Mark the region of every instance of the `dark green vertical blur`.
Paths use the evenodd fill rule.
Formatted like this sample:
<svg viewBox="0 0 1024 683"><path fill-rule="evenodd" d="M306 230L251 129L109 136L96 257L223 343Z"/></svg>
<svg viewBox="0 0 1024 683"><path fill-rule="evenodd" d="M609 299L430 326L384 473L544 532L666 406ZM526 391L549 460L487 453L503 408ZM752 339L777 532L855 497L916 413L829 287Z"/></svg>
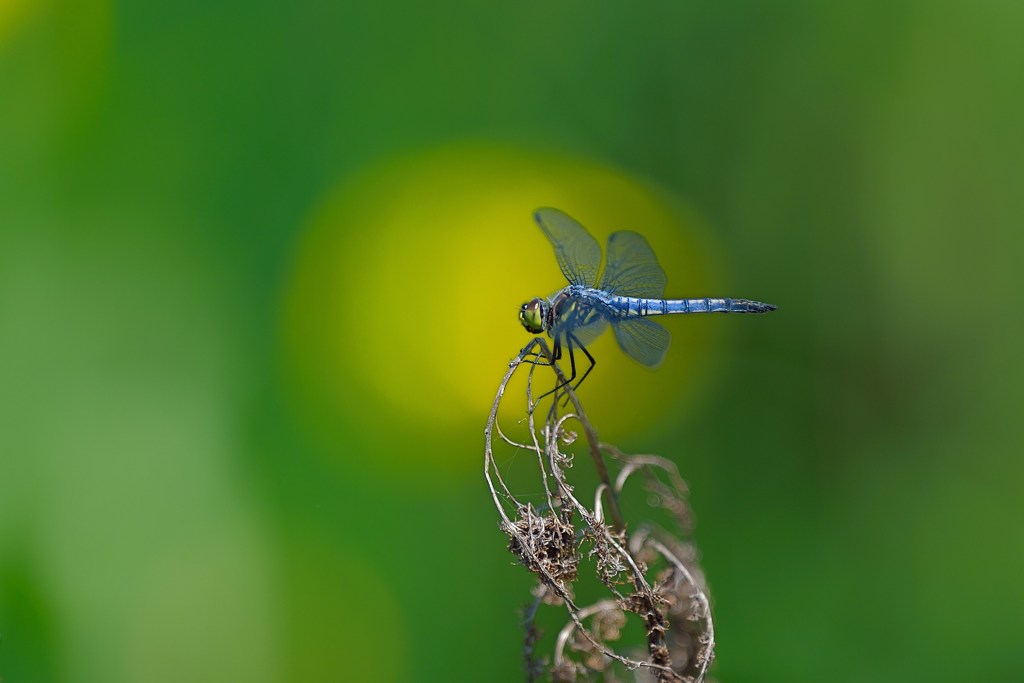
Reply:
<svg viewBox="0 0 1024 683"><path fill-rule="evenodd" d="M180 624L200 623L220 654L182 665L197 678L288 680L521 680L515 609L525 601L528 582L504 550L477 468L382 486L372 465L341 474L289 413L277 373L280 305L292 251L313 209L338 182L383 159L469 139L566 153L613 165L659 187L700 214L719 245L737 293L779 304L769 322L736 326L697 408L648 438L617 445L676 458L692 488L705 567L715 600L719 679L808 681L1011 680L1023 669L1024 560L1017 523L1023 518L1024 430L1020 427L1024 189L1024 7L1013 3L898 2L416 3L128 3L23 0L0 19L0 680L143 680L154 669L174 673L159 638L174 632L184 653L207 651L181 636ZM444 448L477 452L486 405L478 420L445 440ZM387 458L389 440L351 434L369 458Z"/></svg>

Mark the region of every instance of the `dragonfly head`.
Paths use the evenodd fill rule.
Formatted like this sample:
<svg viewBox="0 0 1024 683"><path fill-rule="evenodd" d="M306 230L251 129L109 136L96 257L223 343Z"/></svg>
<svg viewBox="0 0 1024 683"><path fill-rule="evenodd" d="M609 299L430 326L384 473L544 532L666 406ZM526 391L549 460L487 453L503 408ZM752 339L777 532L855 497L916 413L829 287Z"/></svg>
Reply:
<svg viewBox="0 0 1024 683"><path fill-rule="evenodd" d="M535 298L521 305L519 313L519 318L520 322L526 330L532 334L537 334L542 333L545 329L545 322L547 318L548 308L548 304L543 298Z"/></svg>

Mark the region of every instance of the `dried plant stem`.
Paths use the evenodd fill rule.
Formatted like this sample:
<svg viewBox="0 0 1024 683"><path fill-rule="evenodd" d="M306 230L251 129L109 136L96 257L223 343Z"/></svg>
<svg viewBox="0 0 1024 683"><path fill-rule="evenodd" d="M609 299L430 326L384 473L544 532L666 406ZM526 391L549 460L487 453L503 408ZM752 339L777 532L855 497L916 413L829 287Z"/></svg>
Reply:
<svg viewBox="0 0 1024 683"><path fill-rule="evenodd" d="M528 682L540 679L546 668L537 646L543 636L536 620L543 604L563 604L569 620L557 633L549 675L556 681L593 680L615 662L629 671L645 667L660 681L703 682L713 657L714 640L710 606L693 543L645 520L629 531L620 506L620 495L634 474L640 473L657 509L667 512L685 536L693 523L686 500L687 487L672 462L657 456L627 456L611 445L601 443L576 394L542 338L535 338L512 360L500 384L485 429L485 477L511 550L539 581L534 600L524 615L524 657ZM494 457L495 443L535 454L544 493L544 505L523 502L512 493ZM581 427L599 479L591 509L580 500L567 476L574 457L561 449L576 441L576 433L567 427L571 422ZM499 410L512 377L525 363L528 367L524 418L528 437L513 439L499 427ZM597 577L612 596L582 607L575 602L574 590L581 562L593 563ZM644 624L646 659L630 654L640 644L612 646L620 637L627 613L635 614ZM549 367L557 389L534 399L534 382L541 367ZM548 396L551 403L542 425L537 422L537 408ZM620 466L614 479L607 464L606 453ZM585 559L580 551L585 545L591 547ZM572 405L572 411L562 413L559 407Z"/></svg>

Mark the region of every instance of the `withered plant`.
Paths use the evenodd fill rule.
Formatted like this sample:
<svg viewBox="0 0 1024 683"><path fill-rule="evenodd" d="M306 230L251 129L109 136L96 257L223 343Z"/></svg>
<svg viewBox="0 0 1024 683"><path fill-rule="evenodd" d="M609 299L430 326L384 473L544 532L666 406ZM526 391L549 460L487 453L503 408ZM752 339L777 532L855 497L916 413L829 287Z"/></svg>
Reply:
<svg viewBox="0 0 1024 683"><path fill-rule="evenodd" d="M600 440L573 388L557 364L543 338L537 337L514 358L500 384L485 429L485 476L511 552L537 578L532 600L524 610L524 655L527 681L645 681L698 683L705 680L714 655L714 632L708 594L692 535L693 517L687 501L687 486L672 461L655 455L629 455ZM569 477L578 450L587 450L597 474L593 492L579 495L577 477ZM623 510L620 501L637 485L644 490L636 509ZM520 485L524 460L535 464L540 483ZM555 611L555 629L542 627L542 613ZM498 417L507 420L512 400L515 427L503 430ZM524 395L507 391L516 378L526 381ZM558 387L546 395L534 390L535 384Z"/></svg>

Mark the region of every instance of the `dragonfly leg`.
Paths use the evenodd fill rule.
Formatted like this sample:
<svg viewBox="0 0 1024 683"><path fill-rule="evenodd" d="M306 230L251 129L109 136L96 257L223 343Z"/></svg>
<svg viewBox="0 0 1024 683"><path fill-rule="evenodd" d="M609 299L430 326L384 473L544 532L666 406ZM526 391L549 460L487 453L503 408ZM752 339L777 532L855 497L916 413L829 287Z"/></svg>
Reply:
<svg viewBox="0 0 1024 683"><path fill-rule="evenodd" d="M569 339L569 335L565 335L566 342L565 347L568 352L571 366L571 374L569 378L564 381L557 382L554 388L537 397L537 402L550 395L557 392L567 385L574 381L576 374L575 363L572 343ZM563 357L562 335L554 336L551 354L552 364ZM549 365L549 363L545 362L538 358L534 363L542 365Z"/></svg>
<svg viewBox="0 0 1024 683"><path fill-rule="evenodd" d="M573 340L577 338L571 332L567 332L565 336L566 348L570 362L570 366L571 372L569 377L565 381L558 384L555 388L556 391L573 382L577 375L575 361ZM555 359L561 358L561 345L556 341Z"/></svg>
<svg viewBox="0 0 1024 683"><path fill-rule="evenodd" d="M546 366L551 364L548 360L548 354L546 351L546 346L541 337L535 337L520 353L524 360L534 365ZM545 351L540 350L543 347Z"/></svg>
<svg viewBox="0 0 1024 683"><path fill-rule="evenodd" d="M552 365L541 351L532 351L523 358L528 362L534 365L547 366Z"/></svg>
<svg viewBox="0 0 1024 683"><path fill-rule="evenodd" d="M578 337L570 332L566 334L566 345L570 359L571 371L570 375L565 382L558 385L555 390L557 390L570 384L572 391L576 391L596 365L596 361L592 355ZM574 350L577 348L582 351L589 361L590 365L580 378L576 380L578 373L576 367ZM564 408L569 402L570 398L567 390L563 406ZM575 379L576 384L572 386Z"/></svg>
<svg viewBox="0 0 1024 683"><path fill-rule="evenodd" d="M579 348L586 356L590 363L590 365L577 382L573 390L578 389L579 387L596 365L596 361L592 355L576 336L569 333L566 338L570 348L570 358L572 358L572 341L575 340L575 346ZM572 376L569 381L576 377L575 363L573 361L572 368Z"/></svg>
<svg viewBox="0 0 1024 683"><path fill-rule="evenodd" d="M592 355L583 344L580 339L570 332L566 332L566 344L570 361L571 371L570 375L565 382L558 385L555 390L560 389L568 384L573 392L579 387L596 365L596 361ZM575 386L571 386L578 376L575 360L575 355L574 350L577 348L582 351L589 361L590 365L580 378L576 381ZM567 390L563 406L564 407L569 404L570 397Z"/></svg>

